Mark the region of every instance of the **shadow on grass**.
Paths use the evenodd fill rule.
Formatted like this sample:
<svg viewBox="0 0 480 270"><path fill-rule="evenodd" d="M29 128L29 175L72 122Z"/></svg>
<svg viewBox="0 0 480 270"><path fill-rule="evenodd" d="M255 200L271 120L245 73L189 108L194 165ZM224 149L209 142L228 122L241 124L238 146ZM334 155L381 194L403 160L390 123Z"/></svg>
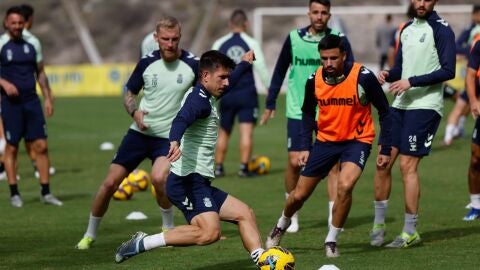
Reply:
<svg viewBox="0 0 480 270"><path fill-rule="evenodd" d="M254 265L252 261L247 259L243 259L245 260L238 260L209 265L210 266L205 266L198 268L193 268L191 269L200 270L223 269L241 270L242 269L254 269Z"/></svg>
<svg viewBox="0 0 480 270"><path fill-rule="evenodd" d="M447 228L439 230L431 231L427 231L420 234L422 238L423 242L428 243L435 242L439 240L444 240L458 238L463 237L474 234L480 234L480 230L478 230L478 227L458 227L456 228Z"/></svg>
<svg viewBox="0 0 480 270"><path fill-rule="evenodd" d="M437 242L443 242L441 241L452 239L464 237L474 234L480 234L480 232L477 227L458 227L454 228L447 228L439 230L421 232L420 235L423 241L419 244L410 248L422 248L424 244L431 244ZM345 251L346 254L350 253L351 254L369 252L377 252L381 250L399 250L397 249L391 249L383 247L376 247L370 246L368 237L366 237L364 242L360 243L340 244L340 248ZM385 244L387 244L395 237L391 235L390 237L386 239Z"/></svg>
<svg viewBox="0 0 480 270"><path fill-rule="evenodd" d="M349 229L366 224L371 224L373 227L374 215L373 211L372 210L372 215L367 216L357 217L347 218L345 229ZM389 224L393 223L396 219L397 218L389 217L387 218L386 219L386 224Z"/></svg>
<svg viewBox="0 0 480 270"><path fill-rule="evenodd" d="M56 195L58 198L59 199L64 202L69 201L85 198L94 198L95 193L91 192L85 193L79 193L61 194L61 192L58 196Z"/></svg>
<svg viewBox="0 0 480 270"><path fill-rule="evenodd" d="M348 217L345 224L344 228L346 229L350 229L367 224L373 224L374 217L373 216L373 211L371 216L366 216ZM327 222L327 218L320 218L318 222L311 222L306 224L305 228L322 228L326 227ZM392 223L397 219L393 218L389 217L391 218L386 218L386 222L387 224Z"/></svg>
<svg viewBox="0 0 480 270"><path fill-rule="evenodd" d="M94 194L92 193L84 193L66 194L62 194L62 192L57 192L53 191L52 193L60 200L63 202L66 202L75 200L83 198L93 198ZM40 192L38 195L30 196L22 196L22 199L25 204L36 204L41 203L39 204L44 204L40 197Z"/></svg>

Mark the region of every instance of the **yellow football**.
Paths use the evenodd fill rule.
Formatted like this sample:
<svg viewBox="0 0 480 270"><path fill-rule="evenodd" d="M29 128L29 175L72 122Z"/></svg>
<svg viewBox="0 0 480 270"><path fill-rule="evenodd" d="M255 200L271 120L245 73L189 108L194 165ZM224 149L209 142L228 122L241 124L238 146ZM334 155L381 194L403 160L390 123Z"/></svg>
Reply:
<svg viewBox="0 0 480 270"><path fill-rule="evenodd" d="M263 253L260 257L258 264L260 270L295 270L295 261L294 257L292 253L286 249L279 246L274 246Z"/></svg>
<svg viewBox="0 0 480 270"><path fill-rule="evenodd" d="M128 176L128 180L130 184L133 188L135 192L139 190L143 191L147 189L150 181L150 175L145 171L141 169L135 169L135 170L131 172Z"/></svg>
<svg viewBox="0 0 480 270"><path fill-rule="evenodd" d="M256 169L255 170L258 175L261 175L268 174L270 170L271 166L270 159L266 156L259 156L255 158L255 165Z"/></svg>
<svg viewBox="0 0 480 270"><path fill-rule="evenodd" d="M124 180L117 190L113 195L113 198L117 200L129 200L132 196L134 191L132 185L131 186L125 178ZM126 183L126 184L124 183L125 181Z"/></svg>

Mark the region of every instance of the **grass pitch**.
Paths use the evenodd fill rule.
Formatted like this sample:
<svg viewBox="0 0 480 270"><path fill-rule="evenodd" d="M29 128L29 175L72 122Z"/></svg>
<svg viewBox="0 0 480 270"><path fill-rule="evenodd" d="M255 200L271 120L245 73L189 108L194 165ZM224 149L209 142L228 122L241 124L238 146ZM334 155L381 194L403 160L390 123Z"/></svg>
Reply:
<svg viewBox="0 0 480 270"><path fill-rule="evenodd" d="M119 98L57 98L55 116L48 120L51 163L58 169L51 182L52 192L65 202L63 208L41 204L39 198L40 189L24 150L19 153L20 189L25 207L18 209L9 205L9 191L6 182L0 182L0 193L3 197L0 204L0 269L194 269L198 270L217 269L255 269L247 253L243 248L235 225L223 224L223 234L228 238L209 246L181 248L164 248L140 255L119 265L114 263L114 252L118 245L139 229L151 234L160 231L160 214L150 192L137 192L129 202L112 201L98 233L98 237L92 249L84 251L73 249L86 228L92 198L104 178L114 151L99 151L99 145L106 141L113 142L117 148L131 121ZM470 136L473 122L470 118L467 127L467 139L459 139L450 148L441 147L445 117L434 141L434 152L420 163L421 195L418 230L423 240L420 246L403 250L370 247L368 234L373 220L373 175L375 155L371 155L365 170L354 191L353 205L343 233L339 237L340 258L326 259L323 244L327 231L327 200L325 183L320 183L316 191L304 206L300 214L300 231L295 234L286 234L281 245L293 251L298 270L317 269L326 264L334 264L341 269L479 269L480 221L466 222L461 220L466 211L464 207L469 201L466 175L469 161ZM268 155L273 166L269 175L251 179L242 179L235 176L238 169L238 136L235 129L231 142L226 164L227 177L214 180L214 184L247 202L255 211L263 240L280 215L284 201L283 175L286 162L284 100L283 95L279 103L276 118L255 130L255 154ZM387 215L387 241L391 240L401 231L403 224L403 186L396 166L392 194ZM126 221L125 216L133 211L142 211L150 218L142 221ZM175 211L175 224L184 224L184 218L179 211ZM144 162L140 167L149 169L149 162ZM446 102L447 108L451 108L451 102Z"/></svg>

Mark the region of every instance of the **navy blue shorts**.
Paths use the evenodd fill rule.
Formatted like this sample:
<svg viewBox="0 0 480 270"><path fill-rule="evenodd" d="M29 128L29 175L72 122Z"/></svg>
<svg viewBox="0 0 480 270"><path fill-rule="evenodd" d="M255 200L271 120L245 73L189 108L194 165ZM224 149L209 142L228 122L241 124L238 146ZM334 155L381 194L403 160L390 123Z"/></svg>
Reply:
<svg viewBox="0 0 480 270"><path fill-rule="evenodd" d="M145 158L149 158L153 163L158 157L167 155L170 147L170 143L168 139L149 136L131 129L130 128L124 137L120 146L112 162L112 163L120 165L124 167L129 171L133 171Z"/></svg>
<svg viewBox="0 0 480 270"><path fill-rule="evenodd" d="M480 131L480 117L477 117L474 128L472 136L472 143L478 145L480 145L480 137L478 132Z"/></svg>
<svg viewBox="0 0 480 270"><path fill-rule="evenodd" d="M243 106L239 105L232 106L222 105L223 103L221 102L219 107L220 111L220 127L230 134L233 129L235 118L235 116L238 116L238 123L251 123L256 124L258 116L258 108L256 107Z"/></svg>
<svg viewBox="0 0 480 270"><path fill-rule="evenodd" d="M301 151L303 150L301 146L302 142L301 134L302 126L302 120L287 118L287 148L289 152L294 151Z"/></svg>
<svg viewBox="0 0 480 270"><path fill-rule="evenodd" d="M460 95L460 99L461 98L467 103L469 103L469 98L465 89ZM475 90L476 88L476 95L477 97L480 96L480 82L479 80L475 80L476 85Z"/></svg>
<svg viewBox="0 0 480 270"><path fill-rule="evenodd" d="M316 140L310 152L309 157L305 166L301 173L302 176L311 177L316 177L320 176L322 178L326 177L333 166L338 163L349 162L355 163L358 166L363 170L371 151L371 144L356 141L332 142L323 142Z"/></svg>
<svg viewBox="0 0 480 270"><path fill-rule="evenodd" d="M464 92L463 90L459 97L465 101L467 103L469 103L469 99L466 91L465 89Z"/></svg>
<svg viewBox="0 0 480 270"><path fill-rule="evenodd" d="M166 189L166 193L170 201L178 208L182 211L188 223L190 224L192 219L197 215L207 212L219 212L228 195L229 194L215 187L211 186L211 182L208 178L204 177L197 173L193 173L186 176L178 176L171 171L167 179Z"/></svg>
<svg viewBox="0 0 480 270"><path fill-rule="evenodd" d="M12 100L2 95L1 102L2 114L2 119L4 127L5 135L7 142L12 145L18 145L21 139L23 138L27 141L33 141L39 139L46 139L47 137L46 123L40 101L38 97L28 101Z"/></svg>
<svg viewBox="0 0 480 270"><path fill-rule="evenodd" d="M398 148L400 153L406 155L419 157L428 155L431 151L433 140L439 125L441 117L436 111L427 109L403 110L391 107L390 111L392 118L392 128L391 132L392 136L392 146ZM381 139L378 144L382 145Z"/></svg>

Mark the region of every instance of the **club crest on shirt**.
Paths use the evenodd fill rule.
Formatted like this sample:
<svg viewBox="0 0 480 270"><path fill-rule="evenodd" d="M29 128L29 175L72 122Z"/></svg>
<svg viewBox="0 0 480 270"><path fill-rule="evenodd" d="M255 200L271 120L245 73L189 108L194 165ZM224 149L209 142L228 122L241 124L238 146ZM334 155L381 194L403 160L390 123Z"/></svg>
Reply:
<svg viewBox="0 0 480 270"><path fill-rule="evenodd" d="M237 64L241 62L241 57L245 54L245 50L240 46L232 46L227 50L226 55L230 58Z"/></svg>
<svg viewBox="0 0 480 270"><path fill-rule="evenodd" d="M23 49L24 49L24 53L27 54L29 54L30 50L30 49L27 44L24 44Z"/></svg>
<svg viewBox="0 0 480 270"><path fill-rule="evenodd" d="M180 84L183 82L183 78L182 74L178 74L177 79L177 83Z"/></svg>
<svg viewBox="0 0 480 270"><path fill-rule="evenodd" d="M158 74L153 74L152 82L152 86L155 87L157 87L158 83Z"/></svg>
<svg viewBox="0 0 480 270"><path fill-rule="evenodd" d="M12 61L13 57L13 53L11 49L7 49L6 54L7 59L8 61Z"/></svg>
<svg viewBox="0 0 480 270"><path fill-rule="evenodd" d="M423 43L424 42L426 37L426 33L423 33L423 34L420 39L420 41L419 39L420 43Z"/></svg>

